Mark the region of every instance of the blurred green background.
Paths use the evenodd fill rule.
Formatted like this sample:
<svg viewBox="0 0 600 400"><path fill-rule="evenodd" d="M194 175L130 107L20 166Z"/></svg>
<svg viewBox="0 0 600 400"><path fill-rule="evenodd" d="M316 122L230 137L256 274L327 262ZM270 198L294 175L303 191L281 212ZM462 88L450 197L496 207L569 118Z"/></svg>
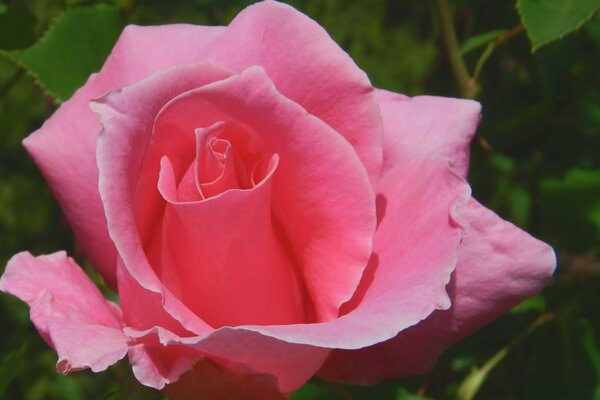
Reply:
<svg viewBox="0 0 600 400"><path fill-rule="evenodd" d="M513 1L503 0L452 1L450 11L468 71L473 71L486 48L494 50L480 72L477 99L483 103L483 119L473 147L470 179L475 197L504 217L554 246L560 262L555 278L543 292L444 353L435 370L424 376L397 380L370 387L335 385L315 379L294 395L292 399L467 399L470 392L477 399L600 399L600 19L597 14L584 24L590 12L559 33L561 24L535 8L535 1L518 0L528 33L522 31L520 15ZM81 261L81 255L61 211L36 168L19 142L39 126L57 108L57 99L66 99L90 72L100 67L124 23L159 24L178 22L217 25L227 24L241 9L253 2L237 0L137 1L14 0L0 3L0 272L12 254L26 249L37 255L65 249ZM288 2L318 21L369 76L376 86L412 95L427 94L457 97L465 93L457 86L443 41L437 2L392 0L296 0ZM55 372L56 355L44 344L29 321L27 307L12 297L0 295L0 399L161 399L161 394L137 385L125 361L103 373L78 372L65 377ZM69 26L55 35L66 53L52 59L46 49L30 49L65 12ZM579 29L532 52L532 43L543 43L542 35L561 36L572 27ZM599 1L555 0L559 3L596 10ZM92 55L77 52L88 40L96 40ZM533 20L527 21L527 3L533 4ZM481 386L477 394L469 384L480 378ZM98 4L106 5L98 19L93 20ZM514 340L536 324L522 340ZM505 358L492 358L501 350ZM26 71L32 71L44 88ZM92 25L87 19L92 9Z"/></svg>

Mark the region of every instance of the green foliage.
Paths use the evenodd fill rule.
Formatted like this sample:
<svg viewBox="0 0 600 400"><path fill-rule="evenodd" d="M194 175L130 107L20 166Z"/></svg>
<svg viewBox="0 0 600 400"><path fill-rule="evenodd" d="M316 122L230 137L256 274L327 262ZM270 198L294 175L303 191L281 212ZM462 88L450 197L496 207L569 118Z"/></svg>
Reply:
<svg viewBox="0 0 600 400"><path fill-rule="evenodd" d="M471 38L467 39L461 47L461 51L464 55L476 49L484 46L488 44L499 37L507 31L502 29L500 30L495 30L478 34L470 37Z"/></svg>
<svg viewBox="0 0 600 400"><path fill-rule="evenodd" d="M104 6L77 8L66 11L53 25L41 40L29 49L6 52L4 54L26 69L47 92L58 101L66 100L85 82L91 73L97 71L102 65L124 26L124 20L119 9Z"/></svg>
<svg viewBox="0 0 600 400"><path fill-rule="evenodd" d="M546 44L561 38L567 34L579 28L587 21L591 18L594 13L600 6L599 0L517 0L517 6L523 22L527 29L534 51Z"/></svg>

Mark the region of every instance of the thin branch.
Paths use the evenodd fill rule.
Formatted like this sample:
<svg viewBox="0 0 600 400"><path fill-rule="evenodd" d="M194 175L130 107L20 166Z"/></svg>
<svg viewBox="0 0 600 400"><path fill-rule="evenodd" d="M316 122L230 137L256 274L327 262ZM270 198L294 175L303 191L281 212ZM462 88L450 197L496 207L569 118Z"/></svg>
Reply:
<svg viewBox="0 0 600 400"><path fill-rule="evenodd" d="M9 79L0 86L0 98L4 96L12 87L19 79L24 73L26 71L22 68L18 68Z"/></svg>
<svg viewBox="0 0 600 400"><path fill-rule="evenodd" d="M495 50L502 45L507 42L515 36L524 31L524 25L520 23L491 42L488 45L481 55L476 64L473 74L472 80L477 83L482 70L486 62Z"/></svg>
<svg viewBox="0 0 600 400"><path fill-rule="evenodd" d="M477 88L469 74L464 60L459 47L454 27L453 19L446 0L437 0L438 8L443 40L449 59L455 80L459 89L461 97L466 98L474 98L477 92Z"/></svg>
<svg viewBox="0 0 600 400"><path fill-rule="evenodd" d="M498 365L508 354L531 334L546 323L556 319L556 313L545 313L538 317L524 332L517 336L501 349L493 356L480 368L475 370L468 375L460 386L456 397L460 400L472 400L478 391L492 369Z"/></svg>

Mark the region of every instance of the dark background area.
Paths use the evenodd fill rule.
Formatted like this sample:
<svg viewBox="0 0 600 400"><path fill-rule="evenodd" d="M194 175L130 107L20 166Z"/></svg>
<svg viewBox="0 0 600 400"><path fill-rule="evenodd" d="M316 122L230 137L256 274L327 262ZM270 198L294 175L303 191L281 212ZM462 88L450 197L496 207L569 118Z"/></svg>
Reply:
<svg viewBox="0 0 600 400"><path fill-rule="evenodd" d="M599 15L575 32L534 52L525 32L517 35L494 52L482 71L478 99L484 107L478 140L473 142L470 181L475 197L502 216L554 246L560 263L552 283L541 293L444 353L435 369L425 376L401 379L370 387L334 385L315 379L292 397L296 399L459 399L459 386L473 370L482 366L541 317L549 319L519 341L486 377L476 399L600 399L600 30ZM297 0L287 2L318 21L367 73L375 86L413 95L428 94L455 97L459 95L442 42L435 1L362 0ZM56 102L21 68L0 52L0 272L11 255L26 249L37 255L64 249L84 263L66 220L36 167L21 146L21 140L40 126L57 107ZM0 399L161 399L161 394L142 387L134 380L125 361L103 373L78 372L65 377L55 372L56 356L39 337L28 318L28 307L8 295L0 295ZM0 3L0 50L25 49L37 41L60 14L70 9L109 3L120 10L123 22L146 25L180 22L214 25L226 24L251 1L220 0L170 1L99 1L31 0ZM520 20L513 1L501 0L451 2L459 43L479 33L518 26ZM471 71L482 50L478 48L464 56ZM14 15L3 17L9 7Z"/></svg>

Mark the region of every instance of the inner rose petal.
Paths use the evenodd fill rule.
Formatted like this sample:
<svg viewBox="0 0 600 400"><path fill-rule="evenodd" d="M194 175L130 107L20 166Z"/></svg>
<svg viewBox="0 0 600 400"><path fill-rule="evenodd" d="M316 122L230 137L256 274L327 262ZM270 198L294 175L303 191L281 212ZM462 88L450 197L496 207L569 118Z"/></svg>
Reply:
<svg viewBox="0 0 600 400"><path fill-rule="evenodd" d="M229 189L248 189L252 186L248 184L249 180L247 176L245 162L239 155L234 146L225 136L228 132L236 129L223 122L217 122L207 129L195 129L196 141L196 150L195 171L196 183L198 190L203 198L207 198L215 196Z"/></svg>
<svg viewBox="0 0 600 400"><path fill-rule="evenodd" d="M268 325L301 323L306 321L304 305L304 291L292 258L274 229L275 222L271 211L272 179L280 159L274 154L267 165L267 176L253 188L246 190L225 190L215 197L195 202L178 202L177 183L177 167L168 156L162 157L158 188L166 203L161 232L161 258L152 262L160 262L162 274L169 274L170 279L164 281L177 296L194 312L214 327L254 324Z"/></svg>

